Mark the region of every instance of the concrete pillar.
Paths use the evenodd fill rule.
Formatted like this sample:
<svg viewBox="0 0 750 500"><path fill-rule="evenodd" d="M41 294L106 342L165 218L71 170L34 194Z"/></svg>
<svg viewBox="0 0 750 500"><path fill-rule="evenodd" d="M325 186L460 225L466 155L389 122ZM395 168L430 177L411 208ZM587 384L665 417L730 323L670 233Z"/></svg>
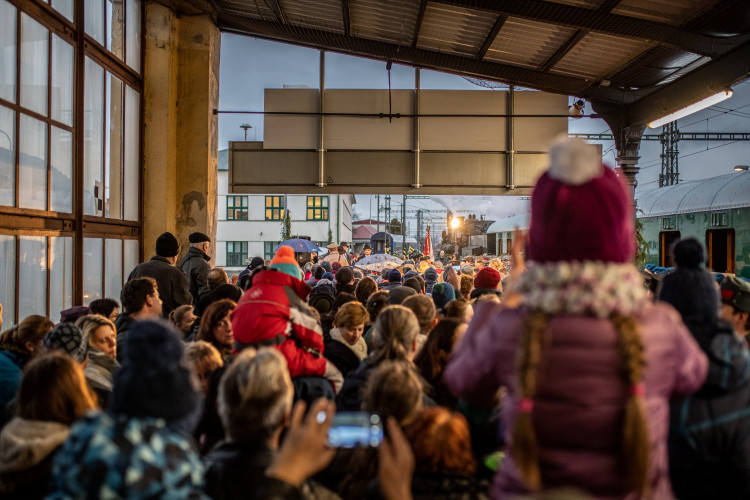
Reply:
<svg viewBox="0 0 750 500"><path fill-rule="evenodd" d="M145 258L152 256L157 236L166 230L175 234L181 243L181 256L188 250L188 234L197 231L207 233L215 243L217 214L218 119L213 110L218 108L219 81L220 32L208 15L180 16L168 7L149 1L146 6L144 77L143 241ZM215 251L213 244L210 253L214 257Z"/></svg>
<svg viewBox="0 0 750 500"><path fill-rule="evenodd" d="M637 184L636 176L640 169L638 166L640 142L644 127L627 127L622 132L622 138L618 145L617 149L618 155L616 159L618 165L625 176L630 187L632 196L634 197L634 191Z"/></svg>

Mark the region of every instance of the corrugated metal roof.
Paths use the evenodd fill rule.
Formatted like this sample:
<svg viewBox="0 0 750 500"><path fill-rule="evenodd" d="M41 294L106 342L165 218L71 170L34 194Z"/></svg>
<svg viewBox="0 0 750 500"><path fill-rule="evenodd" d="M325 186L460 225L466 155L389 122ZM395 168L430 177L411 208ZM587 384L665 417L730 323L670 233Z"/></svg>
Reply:
<svg viewBox="0 0 750 500"><path fill-rule="evenodd" d="M621 0L612 11L613 13L652 21L660 22L675 26L681 25L695 16L696 13L703 11L715 5L719 0Z"/></svg>
<svg viewBox="0 0 750 500"><path fill-rule="evenodd" d="M479 51L497 19L499 15L490 12L462 7L458 6L428 3L421 27L418 43L418 47L431 49L436 51L463 55L476 55Z"/></svg>
<svg viewBox="0 0 750 500"><path fill-rule="evenodd" d="M555 53L558 49L575 31L574 29L523 19L510 17L506 21L486 54L485 59L513 64L528 67L537 67L541 65Z"/></svg>
<svg viewBox="0 0 750 500"><path fill-rule="evenodd" d="M378 2L372 2L365 0L349 0L351 16L351 29L352 35L375 40L384 40L396 43L411 44L419 10L419 3L406 4L399 0L382 0Z"/></svg>
<svg viewBox="0 0 750 500"><path fill-rule="evenodd" d="M639 218L663 216L696 212L701 212L750 207L750 172L735 172L728 174L698 181L682 182L674 186L653 189L637 196L637 204L639 211Z"/></svg>
<svg viewBox="0 0 750 500"><path fill-rule="evenodd" d="M595 33L589 33L550 70L555 73L582 76L595 80L604 78L612 74L643 52L655 45L651 41L640 40Z"/></svg>
<svg viewBox="0 0 750 500"><path fill-rule="evenodd" d="M339 34L344 34L344 28L342 14L341 0L285 0L283 3L283 12L289 24L307 28L323 30Z"/></svg>
<svg viewBox="0 0 750 500"><path fill-rule="evenodd" d="M487 234L512 231L516 228L526 229L529 227L530 213L517 215L494 222L487 230Z"/></svg>

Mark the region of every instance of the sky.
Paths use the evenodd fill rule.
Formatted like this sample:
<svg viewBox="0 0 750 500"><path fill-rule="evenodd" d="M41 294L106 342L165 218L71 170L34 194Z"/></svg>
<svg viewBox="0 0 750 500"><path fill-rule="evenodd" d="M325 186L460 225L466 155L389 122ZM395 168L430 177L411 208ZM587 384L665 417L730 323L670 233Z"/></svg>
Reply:
<svg viewBox="0 0 750 500"><path fill-rule="evenodd" d="M285 85L305 86L317 89L319 85L319 51L312 49L225 33L222 37L219 106L219 111L263 111L264 88L281 88ZM750 142L724 142L682 141L678 143L680 180L685 181L717 176L732 172L735 165L750 163ZM678 120L678 129L682 132L750 132L750 80L734 86L734 96L719 105ZM384 62L327 52L325 88L388 89L388 76ZM468 211L495 220L525 212L528 208L528 198L510 197L433 196L429 200L411 199L406 202L409 210L423 209L441 211L449 208L460 213ZM247 123L253 127L247 131L247 140L263 140L263 116L259 114L219 114L219 149L226 149L229 141L242 140L245 133L239 126ZM637 194L658 187L661 147L658 141L641 142ZM420 83L422 89L439 89L486 90L458 76L422 69ZM569 133L612 133L602 119L569 119ZM414 68L394 64L391 71L391 89L410 89L414 87ZM357 194L356 212L364 218L376 217L376 198ZM603 141L604 163L614 166L616 153L612 141ZM400 214L402 196L393 196L391 203L392 215ZM658 134L662 130L658 128L644 133ZM588 102L584 113L593 113ZM433 217L441 217L436 211Z"/></svg>

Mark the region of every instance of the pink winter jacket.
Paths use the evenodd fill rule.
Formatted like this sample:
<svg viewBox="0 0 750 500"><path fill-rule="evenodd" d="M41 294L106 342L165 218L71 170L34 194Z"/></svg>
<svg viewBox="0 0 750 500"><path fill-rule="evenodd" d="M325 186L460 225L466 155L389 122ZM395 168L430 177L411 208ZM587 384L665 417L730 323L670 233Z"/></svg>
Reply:
<svg viewBox="0 0 750 500"><path fill-rule="evenodd" d="M619 371L621 366L616 331L609 320L579 316L558 315L550 319L542 350L542 360L533 407L533 420L539 444L539 457L544 489L566 486L579 487L597 498L614 499L629 498L622 482L622 469L618 461L618 447L621 439L623 411L630 391ZM647 363L645 378L646 398L651 444L651 480L650 497L659 500L673 498L668 472L667 443L670 395L694 392L700 388L707 372L707 360L673 308L664 304L648 305L637 317L645 346ZM466 334L455 350L445 372L445 381L454 394L474 404L490 404L499 386L506 386L509 394L503 404L501 415L506 444L509 448L517 407L515 365L520 331L525 313L523 309L504 309L499 304L485 303L478 307ZM493 498L508 498L527 491L506 449L506 456L495 478L493 490Z"/></svg>

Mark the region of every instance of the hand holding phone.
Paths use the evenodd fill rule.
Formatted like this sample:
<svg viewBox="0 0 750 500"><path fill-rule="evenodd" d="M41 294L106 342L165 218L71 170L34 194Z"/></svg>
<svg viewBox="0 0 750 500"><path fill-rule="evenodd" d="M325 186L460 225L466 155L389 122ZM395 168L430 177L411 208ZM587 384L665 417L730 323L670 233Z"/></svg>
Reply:
<svg viewBox="0 0 750 500"><path fill-rule="evenodd" d="M378 447L383 439L383 423L381 417L377 414L365 412L339 412L334 415L332 424L328 432L328 442L331 447L338 448L373 447Z"/></svg>

